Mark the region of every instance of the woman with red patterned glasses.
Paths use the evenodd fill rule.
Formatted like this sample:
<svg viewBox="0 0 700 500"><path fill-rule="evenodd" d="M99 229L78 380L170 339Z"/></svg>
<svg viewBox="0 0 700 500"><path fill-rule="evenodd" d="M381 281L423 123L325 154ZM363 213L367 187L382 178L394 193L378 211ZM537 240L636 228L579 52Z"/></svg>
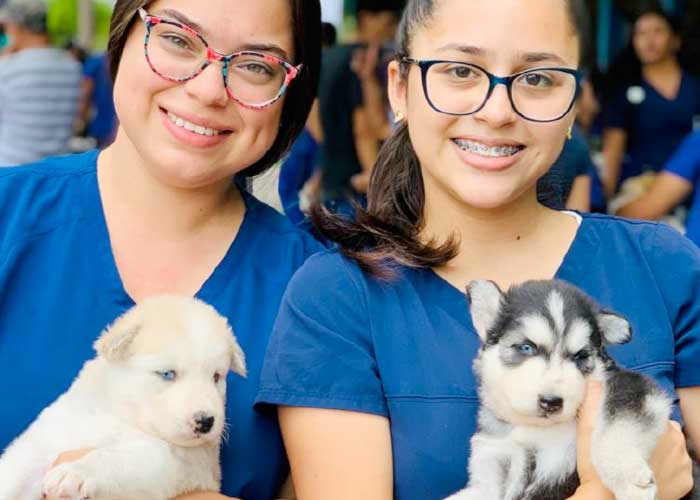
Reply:
<svg viewBox="0 0 700 500"><path fill-rule="evenodd" d="M146 34L144 44L147 61L154 72L165 79L178 82L183 82L194 78L213 62L221 62L223 80L230 97L245 106L252 108L262 108L270 105L283 96L292 80L299 74L304 64L294 66L281 58L266 53L246 50L224 55L211 48L203 36L188 25L164 18L150 15L142 8L138 11L146 26Z"/></svg>

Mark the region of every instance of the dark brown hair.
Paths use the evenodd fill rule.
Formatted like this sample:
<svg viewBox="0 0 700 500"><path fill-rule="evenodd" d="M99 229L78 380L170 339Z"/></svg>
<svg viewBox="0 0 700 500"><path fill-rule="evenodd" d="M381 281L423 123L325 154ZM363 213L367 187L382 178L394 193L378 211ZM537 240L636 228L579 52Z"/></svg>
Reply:
<svg viewBox="0 0 700 500"><path fill-rule="evenodd" d="M425 195L420 163L411 142L407 124L401 123L381 149L371 175L367 208L356 207L356 220L330 214L325 208L318 206L312 211L312 219L323 237L338 244L343 254L356 260L362 269L380 278L389 278L395 275L393 264L419 268L442 266L457 255L459 243L454 236L445 241L420 241L420 233L424 226L423 212L425 201ZM439 0L409 0L400 23L397 36L397 48L399 56L409 56L413 37L417 31L429 25L432 20ZM569 13L583 53L583 41L586 30L584 6L577 0L568 0ZM407 78L408 66L401 65L401 77Z"/></svg>
<svg viewBox="0 0 700 500"><path fill-rule="evenodd" d="M276 163L290 147L303 128L317 92L320 69L321 45L321 17L319 0L289 0L291 8L295 58L294 65L303 63L304 67L297 78L291 84L286 94L281 119L280 128L275 142L261 159L238 174L236 179L241 180L258 175ZM113 82L116 78L124 46L133 26L138 21L138 10L150 2L146 0L117 0L112 15L108 48L110 71Z"/></svg>

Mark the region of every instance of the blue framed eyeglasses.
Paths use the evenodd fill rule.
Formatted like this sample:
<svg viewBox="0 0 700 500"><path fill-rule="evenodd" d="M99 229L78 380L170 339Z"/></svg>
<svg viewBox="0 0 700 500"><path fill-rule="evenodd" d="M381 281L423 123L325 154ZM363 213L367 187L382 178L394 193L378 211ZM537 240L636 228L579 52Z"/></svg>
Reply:
<svg viewBox="0 0 700 500"><path fill-rule="evenodd" d="M483 108L496 87L501 84L506 86L509 98L514 111L524 119L535 122L553 122L561 119L570 112L580 93L583 76L581 72L570 68L550 67L535 68L504 77L497 76L476 65L459 61L439 60L419 60L406 57L399 57L399 63L419 66L421 71L423 91L426 99L432 108L439 113L461 116L477 113Z"/></svg>

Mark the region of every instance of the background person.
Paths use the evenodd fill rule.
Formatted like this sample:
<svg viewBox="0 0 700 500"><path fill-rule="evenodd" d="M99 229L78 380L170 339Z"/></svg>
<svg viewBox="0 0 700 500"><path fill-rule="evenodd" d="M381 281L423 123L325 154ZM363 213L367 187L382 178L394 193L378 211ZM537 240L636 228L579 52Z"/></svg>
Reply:
<svg viewBox="0 0 700 500"><path fill-rule="evenodd" d="M8 0L0 11L0 21L9 40L6 49L8 56L0 58L0 167L37 161L47 156L68 153L68 142L73 133L74 125L78 113L81 73L80 64L65 50L52 47L47 33L46 16L46 5L44 0Z"/></svg>
<svg viewBox="0 0 700 500"><path fill-rule="evenodd" d="M631 321L635 334L630 343L608 349L618 363L651 376L678 401L692 443L700 446L700 250L670 228L658 224L631 222L601 215L550 210L537 202L537 182L557 159L574 119L572 111L578 92L581 43L579 3L573 0L410 0L399 29L398 60L389 67L389 92L393 110L405 118L385 145L373 170L366 211L359 211L356 221L327 215L319 218L323 234L339 246L310 258L291 281L282 303L266 359L257 401L262 409L273 405L278 413L297 493L301 499L439 500L466 485L470 439L475 432L479 401L472 363L480 345L467 308L465 286L474 279L492 279L503 289L526 280L559 278L583 289L606 308L619 312ZM669 426L665 439L674 443L667 457L653 464L662 499L679 498L691 488L690 465L683 435ZM599 500L611 497L583 459L578 465L583 481L573 498ZM682 418L676 405L673 418Z"/></svg>
<svg viewBox="0 0 700 500"><path fill-rule="evenodd" d="M393 39L403 2L399 0L358 0L357 5L357 38L354 43L339 45L325 52L319 88L319 108L323 139L319 161L321 168L320 201L335 211L347 214L353 214L352 205L347 201L362 195L363 189L358 190L352 183L353 176L370 170L376 158L382 136L388 129L385 103L377 104L377 92L382 93L376 72L380 70L377 66L379 48L389 44ZM374 66L361 64L360 77L353 67L353 57L357 57L358 49L371 47L376 56Z"/></svg>
<svg viewBox="0 0 700 500"><path fill-rule="evenodd" d="M246 500L275 499L289 471L276 417L252 411L262 360L285 285L304 259L318 248L314 239L244 191L246 180L276 163L302 129L315 96L320 66L320 9L318 0L206 0L195 2L188 0L117 0L112 20L109 53L115 104L120 123L115 141L106 149L0 170L0 367L11 384L0 384L0 398L14 403L0 412L0 449L4 449L50 402L67 389L86 360L94 356L92 345L100 331L131 306L149 296L165 292L194 296L214 306L230 323L246 355L248 378L229 376L227 402L227 438L221 452L223 494ZM223 498L214 492L188 495L194 499ZM222 61L207 59L209 48L227 56Z"/></svg>
<svg viewBox="0 0 700 500"><path fill-rule="evenodd" d="M677 56L681 43L676 22L661 10L652 9L642 12L633 25L632 44L640 65L640 73L631 78L605 107L604 113L603 152L605 163L603 186L609 200L615 193L622 181L648 171L659 171L686 135L692 130L694 118L700 116L700 79L690 75L681 68Z"/></svg>

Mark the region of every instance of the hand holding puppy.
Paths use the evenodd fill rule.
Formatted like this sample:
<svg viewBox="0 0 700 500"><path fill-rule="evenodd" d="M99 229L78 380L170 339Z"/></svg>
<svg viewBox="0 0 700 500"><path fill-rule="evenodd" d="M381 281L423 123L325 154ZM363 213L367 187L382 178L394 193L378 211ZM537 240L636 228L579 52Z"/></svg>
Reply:
<svg viewBox="0 0 700 500"><path fill-rule="evenodd" d="M661 436L650 459L650 465L654 473L657 483L659 500L677 500L684 497L693 488L692 467L692 461L688 453L684 436L679 423L670 420L666 432ZM601 383L596 381L589 381L587 386L586 397L580 409L577 425L577 471L581 481L581 485L573 498L579 500L590 499L603 500L607 499L614 500L614 496L605 488L592 465L590 457L590 443L596 415L599 409L602 389Z"/></svg>

